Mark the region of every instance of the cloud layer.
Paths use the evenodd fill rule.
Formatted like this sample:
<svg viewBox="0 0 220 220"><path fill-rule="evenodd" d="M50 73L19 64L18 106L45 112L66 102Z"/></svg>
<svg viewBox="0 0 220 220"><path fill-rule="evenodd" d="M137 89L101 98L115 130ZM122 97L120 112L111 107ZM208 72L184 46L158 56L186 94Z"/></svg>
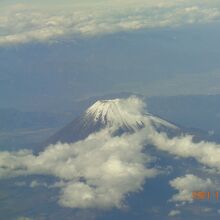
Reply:
<svg viewBox="0 0 220 220"><path fill-rule="evenodd" d="M123 100L123 108L124 114L129 116L136 115L144 122L145 127L132 133L125 133L120 136L112 136L112 129L118 129L115 123L111 127L107 127L81 141L71 144L59 143L49 146L43 151L36 155L29 151L25 150L21 150L17 152L0 152L0 178L7 178L25 175L48 175L57 177L58 181L52 185L41 183L35 181L31 183L32 187L42 186L47 187L55 187L60 189L59 203L61 206L75 208L92 208L107 209L115 207L120 208L124 206L126 197L131 193L141 190L147 178L155 177L160 171L153 165L154 159L148 152L148 146L153 145L157 150L161 150L176 156L184 158L193 158L198 162L210 168L216 169L216 173L220 171L220 145L204 141L195 143L191 135L178 136L171 138L164 132L159 132L156 125L151 123L150 116L144 112L144 104L139 100L133 97ZM172 197L171 201L191 201L191 191L205 190L209 188L218 189L220 184L214 182L209 179L202 179L192 174L188 174L183 177L179 177L169 182L172 187L180 192ZM134 105L132 111L128 108L131 104ZM169 125L167 128L172 129Z"/></svg>
<svg viewBox="0 0 220 220"><path fill-rule="evenodd" d="M118 137L112 137L107 129L93 135L82 141L72 144L63 144L59 143L55 145L50 146L37 156L28 151L11 152L0 152L0 178L7 178L16 176L37 174L44 175L53 175L61 180L53 186L61 189L59 202L61 206L76 208L103 208L105 209L115 207L119 208L123 206L123 201L128 194L140 190L144 183L146 178L154 177L159 172L154 168L147 168L147 166L153 159L142 152L144 146L139 134L125 135ZM36 188L36 181L31 185Z"/></svg>
<svg viewBox="0 0 220 220"><path fill-rule="evenodd" d="M193 136L189 135L185 135L177 137L171 138L168 137L167 134L163 133L159 133L154 130L151 130L151 133L148 134L148 139L160 150L162 150L179 157L186 158L193 158L199 162L200 163L208 167L213 168L219 171L220 171L220 145L213 142L209 142L203 141L197 143L193 141Z"/></svg>
<svg viewBox="0 0 220 220"><path fill-rule="evenodd" d="M200 2L196 0L192 1L166 1L162 0L152 1L145 0L139 1L112 1L95 2L92 4L88 2L81 4L70 5L61 9L54 8L51 4L51 8L42 9L42 7L36 7L33 5L13 5L6 7L0 17L0 45L6 45L33 42L53 42L62 39L72 40L81 37L88 37L124 31L132 31L149 28L171 27L188 24L205 23L219 20L220 16L220 5L213 0Z"/></svg>

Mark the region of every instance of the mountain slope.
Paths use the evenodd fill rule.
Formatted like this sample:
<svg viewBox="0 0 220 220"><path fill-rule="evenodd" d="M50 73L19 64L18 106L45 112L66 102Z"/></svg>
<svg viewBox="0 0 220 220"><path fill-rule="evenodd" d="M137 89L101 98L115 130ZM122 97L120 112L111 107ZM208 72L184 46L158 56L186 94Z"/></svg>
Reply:
<svg viewBox="0 0 220 220"><path fill-rule="evenodd" d="M168 131L171 133L180 131L175 125L174 125L158 117L142 112L143 106L143 102L138 99L134 97L131 97L127 99L121 99L103 100L95 102L92 106L87 109L82 115L74 120L47 140L44 144L45 147L50 144L54 144L58 142L66 143L70 143L78 141L83 139L87 137L91 134L98 131L103 128L109 128L109 130L112 130L112 135L120 135L126 132L133 132L140 129L144 127L149 123L154 126L157 130L164 131Z"/></svg>

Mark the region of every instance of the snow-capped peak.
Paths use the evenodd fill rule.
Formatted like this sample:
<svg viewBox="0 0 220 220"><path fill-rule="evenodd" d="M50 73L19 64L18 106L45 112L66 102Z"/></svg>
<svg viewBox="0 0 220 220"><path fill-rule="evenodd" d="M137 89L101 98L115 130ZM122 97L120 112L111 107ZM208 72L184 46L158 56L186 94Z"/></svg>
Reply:
<svg viewBox="0 0 220 220"><path fill-rule="evenodd" d="M149 122L157 127L162 126L174 129L176 127L170 123L163 120L150 114L145 112L145 106L144 102L140 99L136 97L131 97L126 99L120 99L106 100L98 101L91 106L86 112L86 116L93 120L95 122L99 122L107 126L112 126L120 128L125 128L135 130L145 126Z"/></svg>
<svg viewBox="0 0 220 220"><path fill-rule="evenodd" d="M91 134L108 127L107 131L114 135L118 135L123 134L129 132L135 132L145 127L150 129L152 125L156 130L161 131L170 132L170 134L178 132L177 127L170 123L158 117L156 117L146 112L144 102L140 99L136 97L132 97L125 99L119 99L98 101L88 108L86 112L77 118L65 127L50 138L45 144L45 146L57 143L58 141L66 143L72 143L87 138Z"/></svg>

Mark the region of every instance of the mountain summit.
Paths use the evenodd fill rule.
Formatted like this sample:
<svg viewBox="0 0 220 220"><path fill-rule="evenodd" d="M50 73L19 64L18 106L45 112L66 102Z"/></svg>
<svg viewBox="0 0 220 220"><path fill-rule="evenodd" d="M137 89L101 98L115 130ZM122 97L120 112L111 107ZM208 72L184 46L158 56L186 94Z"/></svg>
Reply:
<svg viewBox="0 0 220 220"><path fill-rule="evenodd" d="M146 112L146 107L143 101L136 97L131 97L124 99L100 100L96 102L85 111L81 116L77 118L68 125L59 131L57 133L47 140L46 144L54 144L59 141L62 142L71 143L85 138L91 134L100 130L104 128L109 128L112 132L113 135L118 135L122 134L126 132L133 132L142 128L149 125L149 123L159 130L174 130L178 129L176 126L158 117L152 115Z"/></svg>
<svg viewBox="0 0 220 220"><path fill-rule="evenodd" d="M122 99L104 100L95 102L92 106L88 108L85 114L85 118L89 120L93 120L94 123L100 123L104 126L119 128L124 129L127 131L133 131L141 128L146 125L146 119L148 119L151 123L157 127L163 126L175 129L177 127L170 123L163 120L150 114L145 112L145 105L141 100L136 97L131 97L127 99Z"/></svg>
<svg viewBox="0 0 220 220"><path fill-rule="evenodd" d="M104 100L95 102L90 108L88 108L85 114L85 118L88 120L92 120L95 123L101 123L103 127L104 126L109 127L122 128L128 130L134 130L140 128L144 126L144 122L142 120L142 115L140 111L140 109L136 108L140 105L137 102L138 100L129 99L123 100L125 99L114 99L112 100ZM132 105L133 102L134 105Z"/></svg>

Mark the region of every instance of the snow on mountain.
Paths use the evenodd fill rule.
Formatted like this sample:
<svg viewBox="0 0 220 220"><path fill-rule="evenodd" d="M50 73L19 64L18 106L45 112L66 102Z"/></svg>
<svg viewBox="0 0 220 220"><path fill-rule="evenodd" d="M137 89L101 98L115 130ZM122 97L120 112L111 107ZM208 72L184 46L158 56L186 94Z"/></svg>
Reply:
<svg viewBox="0 0 220 220"><path fill-rule="evenodd" d="M81 116L77 118L65 127L59 131L47 140L43 145L46 146L49 144L54 144L60 141L61 142L72 143L77 141L82 140L87 137L91 134L100 130L104 128L109 128L112 132L113 135L118 135L122 134L126 132L133 132L138 130L150 124L160 131L164 131L174 133L179 130L176 126L160 118L147 113L145 103L140 99L136 97L131 97L124 99L100 100L96 102L85 111Z"/></svg>
<svg viewBox="0 0 220 220"><path fill-rule="evenodd" d="M127 104L131 104L130 103L122 99L116 99L112 100L108 100L98 101L94 104L86 111L85 118L88 120L92 120L96 123L100 123L104 125L109 127L113 126L118 127L116 128L122 127L130 129L134 129L138 128L143 127L144 122L143 124L142 116L141 112L137 109L135 108L138 106L133 106Z"/></svg>
<svg viewBox="0 0 220 220"><path fill-rule="evenodd" d="M141 128L145 126L147 121L151 121L149 122L158 128L162 126L172 129L177 129L176 126L160 118L152 115L143 111L144 107L144 103L139 99L135 97L131 97L127 99L120 99L106 100L98 101L91 106L86 112L85 117L89 120L93 119L94 123L99 122L106 126L114 126L118 128L126 128L129 130L135 130Z"/></svg>

